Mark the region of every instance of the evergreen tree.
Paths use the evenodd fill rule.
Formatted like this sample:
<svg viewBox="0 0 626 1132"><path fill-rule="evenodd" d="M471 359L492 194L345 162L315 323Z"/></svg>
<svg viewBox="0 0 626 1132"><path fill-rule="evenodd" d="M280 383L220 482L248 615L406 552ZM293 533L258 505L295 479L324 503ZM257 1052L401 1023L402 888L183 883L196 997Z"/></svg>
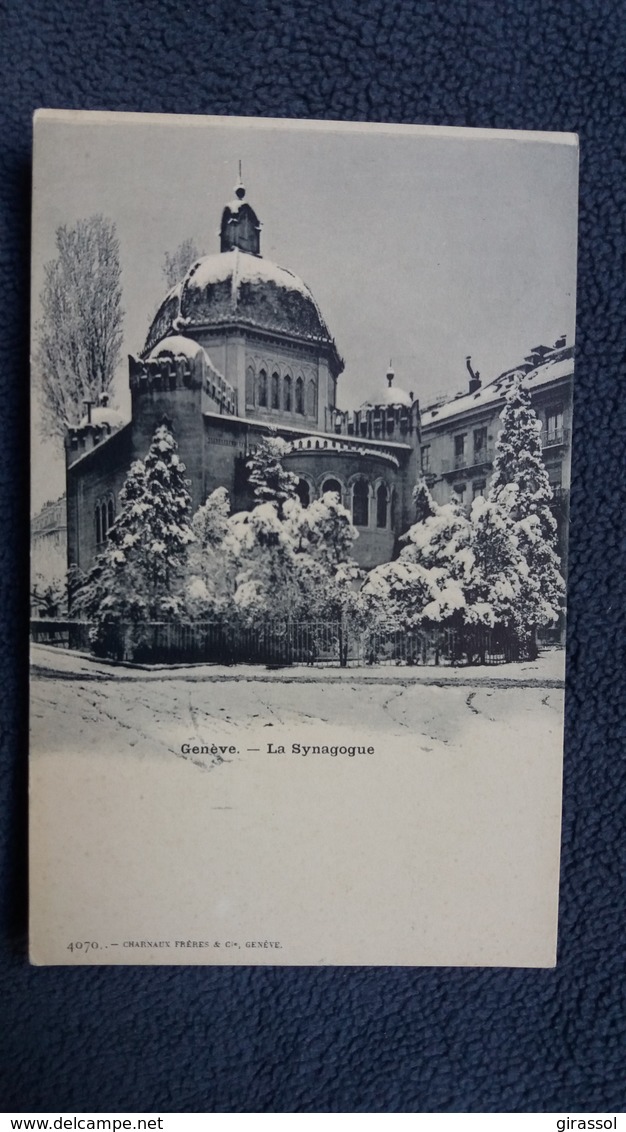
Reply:
<svg viewBox="0 0 626 1132"><path fill-rule="evenodd" d="M414 508L415 522L419 523L436 514L436 506L429 489L424 478L420 478L415 486L413 490L412 497Z"/></svg>
<svg viewBox="0 0 626 1132"><path fill-rule="evenodd" d="M455 581L464 581L471 558L468 552L471 541L471 525L465 513L453 503L438 505L431 499L431 513L422 520L415 523L403 537L404 546L400 553L400 560L406 563L410 561L427 569L434 568L442 569Z"/></svg>
<svg viewBox="0 0 626 1132"><path fill-rule="evenodd" d="M285 518L287 529L293 542L300 603L303 619L339 620L348 615L352 621L362 621L365 614L365 604L359 592L358 584L362 577L362 572L352 555L353 546L358 534L349 513L333 492L328 492L304 509L296 498L285 505Z"/></svg>
<svg viewBox="0 0 626 1132"><path fill-rule="evenodd" d="M551 507L553 496L542 457L541 438L541 424L531 406L529 394L518 376L507 396L505 407L501 415L502 428L497 441L494 473L489 490L489 499L498 504L511 518L520 550L528 567L527 610L527 627L531 632L538 626L554 622L563 606L565 589L556 548L556 522Z"/></svg>
<svg viewBox="0 0 626 1132"><path fill-rule="evenodd" d="M230 514L230 503L227 489L220 486L209 495L204 505L199 508L193 516L192 525L195 541L195 545L192 549L192 555L202 553L208 550L217 550L221 545L228 530L228 521Z"/></svg>
<svg viewBox="0 0 626 1132"><path fill-rule="evenodd" d="M482 624L490 627L502 625L519 637L523 634L528 608L528 568L519 547L513 524L508 514L497 504L480 496L473 503L471 515L472 536L471 540L472 562L464 588L466 604L463 621L470 624Z"/></svg>
<svg viewBox="0 0 626 1132"><path fill-rule="evenodd" d="M464 604L463 588L450 575L447 570L439 567L426 567L408 558L403 558L402 553L399 559L382 565L372 570L367 577L361 592L372 620L376 623L398 629L414 628L422 626L457 621Z"/></svg>
<svg viewBox="0 0 626 1132"><path fill-rule="evenodd" d="M348 562L352 557L353 544L358 537L358 532L352 523L350 512L340 503L337 494L329 491L306 507L302 507L298 499L293 499L286 503L284 510L288 529L294 541L296 552L307 553L322 563L331 571L335 570L340 564Z"/></svg>
<svg viewBox="0 0 626 1132"><path fill-rule="evenodd" d="M302 613L294 544L287 526L279 517L276 503L265 502L259 504L249 512L241 512L232 516L229 522L229 531L224 544L230 569L233 573L232 616L247 626L252 625L262 617L278 618L297 617Z"/></svg>
<svg viewBox="0 0 626 1132"><path fill-rule="evenodd" d="M350 552L357 533L346 510L332 494L328 494L305 509L297 498L285 501L283 518L279 517L277 501L260 503L250 511L237 513L226 520L227 532L216 551L194 548L191 557L200 554L204 563L206 589L214 593L216 586L223 595L228 591L222 610L235 623L254 624L259 618L305 620L337 620L347 611L356 615L359 605L358 581L361 573ZM217 573L212 555L216 556L220 583L209 580ZM195 592L201 597L196 572ZM206 578L206 562L210 578Z"/></svg>
<svg viewBox="0 0 626 1132"><path fill-rule="evenodd" d="M551 509L553 495L542 456L541 435L541 424L531 404L530 395L518 374L506 397L505 406L500 416L502 426L497 440L494 470L489 489L489 498L497 502L503 498L506 508L515 522L537 515L545 538L553 540L556 530L556 524ZM518 491L512 495L509 490L514 484Z"/></svg>
<svg viewBox="0 0 626 1132"><path fill-rule="evenodd" d="M131 622L140 629L143 622L168 619L181 613L183 606L181 587L188 547L194 537L189 522L191 503L184 467L179 458L175 441L167 426L161 424L156 430L146 460L133 462L119 497L120 511L108 535L106 545L76 599L75 608L94 619L94 642L99 649L106 652L116 638L115 629L120 622ZM134 631L123 650L128 652L141 634Z"/></svg>
<svg viewBox="0 0 626 1132"><path fill-rule="evenodd" d="M137 500L135 508L143 517L143 529L133 548L136 559L140 567L150 616L156 618L169 615L180 608L180 582L185 565L188 546L195 539L190 527L191 505L189 482L185 477L185 465L180 461L175 440L166 424L162 424L156 429L150 449L145 460L145 494L143 500Z"/></svg>
<svg viewBox="0 0 626 1132"><path fill-rule="evenodd" d="M363 588L364 595L371 601L379 619L387 619L401 628L407 626L415 627L423 623L459 623L465 606L464 587L473 564L471 549L471 527L467 517L452 504L440 506L434 502L426 485L418 485L413 497L425 518L416 522L403 537L404 545L397 560L380 566L371 572Z"/></svg>
<svg viewBox="0 0 626 1132"><path fill-rule="evenodd" d="M255 450L247 461L248 476L255 498L260 502L268 502L276 505L279 518L282 518L284 502L295 497L299 477L283 469L283 459L290 449L289 444L273 434L262 439Z"/></svg>
<svg viewBox="0 0 626 1132"><path fill-rule="evenodd" d="M225 540L229 530L230 503L228 493L224 487L215 490L195 513L191 525L194 541L190 546L188 556L186 591L187 610L195 619L220 616L226 612L232 589L232 565L225 546Z"/></svg>

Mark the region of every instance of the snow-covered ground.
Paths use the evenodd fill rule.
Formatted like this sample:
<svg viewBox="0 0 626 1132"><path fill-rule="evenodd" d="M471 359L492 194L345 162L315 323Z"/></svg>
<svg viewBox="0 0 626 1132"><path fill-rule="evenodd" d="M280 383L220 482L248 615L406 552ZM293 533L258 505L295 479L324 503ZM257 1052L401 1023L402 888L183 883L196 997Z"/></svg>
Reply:
<svg viewBox="0 0 626 1132"><path fill-rule="evenodd" d="M34 674L66 678L81 677L85 679L117 679L121 681L157 681L185 679L191 681L244 681L288 683L293 681L328 683L336 682L382 684L392 683L445 685L455 683L471 686L517 686L562 687L565 679L565 655L562 649L545 650L535 661L500 665L452 668L444 666L397 666L385 665L341 668L333 667L294 666L275 670L258 665L239 665L235 666L201 665L155 668L149 669L101 662L84 655L49 646L33 644L31 648L31 666Z"/></svg>
<svg viewBox="0 0 626 1132"><path fill-rule="evenodd" d="M336 680L285 679L275 673L234 680L102 668L95 680L91 662L86 677L72 670L63 678L35 674L32 681L31 836L32 947L35 960L53 962L408 963L550 965L554 951L558 868L563 689L556 686L479 686L466 669L457 683L438 687L415 680L416 670L391 670L389 682L364 682L359 670L342 672ZM66 951L72 939L97 941L98 956ZM169 941L168 948L129 948L132 941ZM271 947L251 951L250 942L281 943L280 956ZM353 754L324 752L323 747L364 748ZM193 940L221 947L193 949Z"/></svg>
<svg viewBox="0 0 626 1132"><path fill-rule="evenodd" d="M341 735L343 743L366 742L368 736L383 732L386 737L410 734L417 748L436 751L455 746L496 743L523 752L532 733L561 726L563 690L543 687L468 687L467 683L441 687L418 683L364 684L348 678L331 683L267 680L217 682L177 679L159 682L150 675L149 679L96 681L32 679L31 722L35 749L67 751L69 745L88 752L127 749L146 755L169 754L181 757L181 744L238 744L244 749L249 735L271 740L274 732L305 736ZM208 767L216 760L205 757L197 760Z"/></svg>

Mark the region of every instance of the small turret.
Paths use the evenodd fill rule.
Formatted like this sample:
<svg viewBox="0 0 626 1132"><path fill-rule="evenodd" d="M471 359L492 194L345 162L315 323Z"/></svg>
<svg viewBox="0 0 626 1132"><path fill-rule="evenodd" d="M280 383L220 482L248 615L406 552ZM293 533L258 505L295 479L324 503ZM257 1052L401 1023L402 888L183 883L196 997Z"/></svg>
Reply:
<svg viewBox="0 0 626 1132"><path fill-rule="evenodd" d="M245 199L246 191L241 175L241 163L239 163L239 179L234 189L235 199L225 207L222 216L220 232L220 249L222 253L231 251L237 248L246 253L260 257L260 235L261 225L256 214L250 205Z"/></svg>

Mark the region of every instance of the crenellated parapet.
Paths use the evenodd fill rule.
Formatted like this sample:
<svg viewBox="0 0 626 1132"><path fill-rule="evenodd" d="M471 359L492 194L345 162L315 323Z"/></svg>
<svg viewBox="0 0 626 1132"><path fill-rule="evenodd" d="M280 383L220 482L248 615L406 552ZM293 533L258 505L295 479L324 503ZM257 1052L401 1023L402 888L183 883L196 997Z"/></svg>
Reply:
<svg viewBox="0 0 626 1132"><path fill-rule="evenodd" d="M235 390L214 367L201 347L194 353L182 353L176 354L162 353L158 356L145 359L129 356L129 382L133 399L146 394L175 392L180 389L199 390L224 414L237 415L237 394Z"/></svg>
<svg viewBox="0 0 626 1132"><path fill-rule="evenodd" d="M79 426L72 427L67 430L64 442L66 457L66 464L69 466L86 453L91 451L100 446L124 426L118 419L119 414L111 415L111 419L98 419L98 409L93 414L94 419L82 422Z"/></svg>
<svg viewBox="0 0 626 1132"><path fill-rule="evenodd" d="M205 377L203 387L204 393L219 407L221 412L233 415L238 415L238 401L237 392L230 383L225 380L220 373L210 366Z"/></svg>
<svg viewBox="0 0 626 1132"><path fill-rule="evenodd" d="M180 388L201 389L206 368L206 361L201 350L194 356L176 355L164 355L146 360L129 355L129 385L133 395L163 391L174 391Z"/></svg>
<svg viewBox="0 0 626 1132"><path fill-rule="evenodd" d="M366 405L357 410L343 412L336 409L332 415L332 431L338 435L368 439L397 441L418 446L420 441L420 417L419 402L415 400L409 405L400 404L390 405Z"/></svg>

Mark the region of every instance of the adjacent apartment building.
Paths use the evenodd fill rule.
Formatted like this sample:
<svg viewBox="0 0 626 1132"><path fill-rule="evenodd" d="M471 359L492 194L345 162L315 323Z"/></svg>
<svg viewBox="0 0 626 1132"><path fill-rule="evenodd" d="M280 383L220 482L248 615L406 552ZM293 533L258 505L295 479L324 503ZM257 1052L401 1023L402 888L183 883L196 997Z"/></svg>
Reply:
<svg viewBox="0 0 626 1132"><path fill-rule="evenodd" d="M554 508L559 530L559 552L564 559L566 551L567 512L570 482L574 349L563 336L552 346L535 346L522 363L483 385L468 357L469 387L451 399L441 398L423 408L421 413L422 433L421 463L424 476L436 501L443 504L455 498L468 508L477 496L485 494L493 471L496 441L501 427L500 415L504 407L505 397L516 375L521 374L542 427L541 435L544 460L554 495Z"/></svg>

